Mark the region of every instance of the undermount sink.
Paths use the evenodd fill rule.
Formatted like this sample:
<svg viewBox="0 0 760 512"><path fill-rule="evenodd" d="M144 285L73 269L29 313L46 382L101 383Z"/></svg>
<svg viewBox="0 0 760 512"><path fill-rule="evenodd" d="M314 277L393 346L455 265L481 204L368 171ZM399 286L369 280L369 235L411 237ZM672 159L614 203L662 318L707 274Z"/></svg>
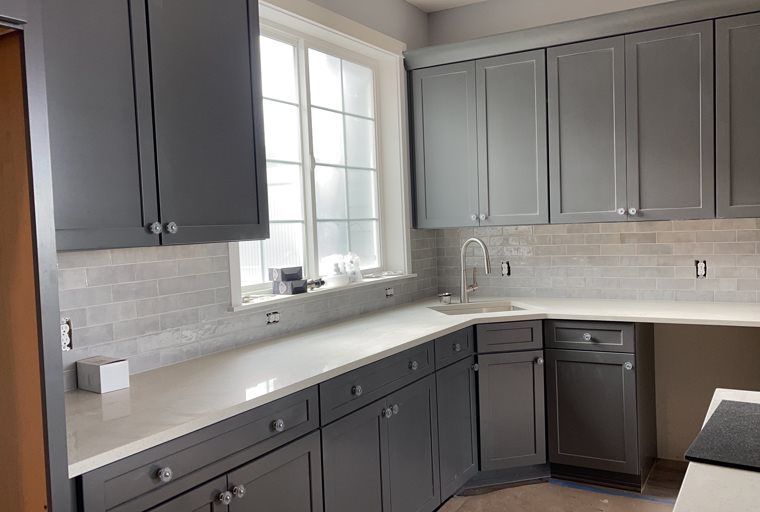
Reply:
<svg viewBox="0 0 760 512"><path fill-rule="evenodd" d="M449 315L455 315L502 312L517 311L521 311L525 309L513 305L509 302L495 302L493 303L483 303L449 304L429 307L433 310Z"/></svg>

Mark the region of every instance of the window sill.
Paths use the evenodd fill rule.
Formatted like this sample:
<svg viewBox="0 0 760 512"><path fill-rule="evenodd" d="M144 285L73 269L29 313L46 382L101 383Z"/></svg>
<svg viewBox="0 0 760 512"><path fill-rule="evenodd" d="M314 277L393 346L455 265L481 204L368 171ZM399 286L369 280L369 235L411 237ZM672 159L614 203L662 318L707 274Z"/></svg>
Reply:
<svg viewBox="0 0 760 512"><path fill-rule="evenodd" d="M231 307L231 310L235 312L242 311L248 311L260 309L267 309L274 305L297 303L318 296L330 295L344 291L367 287L381 283L386 284L416 278L418 274L406 274L372 278L365 277L363 281L342 286L336 287L329 287L317 289L305 293L293 295L283 295L265 294L257 295L255 299L251 302Z"/></svg>

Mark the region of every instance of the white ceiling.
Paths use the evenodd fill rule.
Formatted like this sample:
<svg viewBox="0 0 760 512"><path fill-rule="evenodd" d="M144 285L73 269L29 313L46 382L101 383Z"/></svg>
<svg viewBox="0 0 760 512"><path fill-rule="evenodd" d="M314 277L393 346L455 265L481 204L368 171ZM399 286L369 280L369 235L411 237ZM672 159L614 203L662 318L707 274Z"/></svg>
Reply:
<svg viewBox="0 0 760 512"><path fill-rule="evenodd" d="M417 7L425 12L432 12L468 5L485 1L486 0L405 0L409 3Z"/></svg>

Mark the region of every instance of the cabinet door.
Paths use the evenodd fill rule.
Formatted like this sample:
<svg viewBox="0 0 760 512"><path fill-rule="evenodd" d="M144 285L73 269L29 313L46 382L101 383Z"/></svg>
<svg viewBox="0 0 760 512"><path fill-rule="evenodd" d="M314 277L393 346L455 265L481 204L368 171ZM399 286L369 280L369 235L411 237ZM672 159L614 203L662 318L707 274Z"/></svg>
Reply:
<svg viewBox="0 0 760 512"><path fill-rule="evenodd" d="M380 431L385 428L387 420L381 416L386 404L380 400L322 428L322 447L325 509L331 512L351 512L355 511L378 512L389 512L388 498L382 483L388 481L387 466L384 458L388 452Z"/></svg>
<svg viewBox="0 0 760 512"><path fill-rule="evenodd" d="M229 512L244 512L252 510L265 510L269 512L323 512L322 491L322 478L320 440L319 431L313 433L279 449L255 461L228 474L228 487L234 494L236 488L244 493L235 495L229 507Z"/></svg>
<svg viewBox="0 0 760 512"><path fill-rule="evenodd" d="M27 15L26 0L0 0L0 20L6 20L10 22L26 21Z"/></svg>
<svg viewBox="0 0 760 512"><path fill-rule="evenodd" d="M446 500L462 487L478 470L477 406L476 377L474 369L474 357L470 357L436 372L437 402L441 500Z"/></svg>
<svg viewBox="0 0 760 512"><path fill-rule="evenodd" d="M716 136L717 186L718 217L760 217L760 174L758 167L760 156L760 98L757 93L760 87L760 14L748 15L716 20L716 92L717 132Z"/></svg>
<svg viewBox="0 0 760 512"><path fill-rule="evenodd" d="M57 243L58 250L65 250L158 245L160 235L149 232L148 226L158 220L147 49L143 39L132 36L131 22L136 29L141 23L140 16L130 17L130 2L122 0L43 0L43 16L51 157Z"/></svg>
<svg viewBox="0 0 760 512"><path fill-rule="evenodd" d="M412 71L412 89L414 129L413 144L415 168L415 201L416 228L436 228L478 226L478 191L475 62L466 62Z"/></svg>
<svg viewBox="0 0 760 512"><path fill-rule="evenodd" d="M544 49L517 54L502 56L477 61L476 70L477 94L479 210L481 225L535 224L548 222L548 169L546 139L546 90Z"/></svg>
<svg viewBox="0 0 760 512"><path fill-rule="evenodd" d="M220 495L227 490L227 478L223 476L185 493L161 505L150 510L150 512L226 512L229 508L221 502Z"/></svg>
<svg viewBox="0 0 760 512"><path fill-rule="evenodd" d="M178 227L176 233L164 232L162 244L178 244L268 238L268 222L259 55L257 2L246 0L147 0L148 39L150 46L155 122L156 157L162 221L167 225L173 221Z"/></svg>
<svg viewBox="0 0 760 512"><path fill-rule="evenodd" d="M393 413L387 420L386 438L388 453L388 463L390 508L391 512L429 512L434 510L441 504L439 478L435 376L431 375L388 396L386 400Z"/></svg>
<svg viewBox="0 0 760 512"><path fill-rule="evenodd" d="M544 379L543 350L525 352L481 355L478 359L479 367L480 434L481 452L480 457L482 470L494 470L546 463L544 396Z"/></svg>
<svg viewBox="0 0 760 512"><path fill-rule="evenodd" d="M546 381L548 392L549 458L552 463L638 475L636 393L636 376L633 354L595 352L550 349L545 351L549 370ZM631 363L631 369L627 369L626 363Z"/></svg>
<svg viewBox="0 0 760 512"><path fill-rule="evenodd" d="M713 43L712 21L626 35L626 93L628 200L629 207L638 211L631 219L646 220L697 218L712 218L715 214Z"/></svg>
<svg viewBox="0 0 760 512"><path fill-rule="evenodd" d="M624 39L622 36L547 49L550 181L551 185L551 219L552 223L603 222L626 220L626 213L620 214L619 209L627 213L626 184L625 96L625 70Z"/></svg>

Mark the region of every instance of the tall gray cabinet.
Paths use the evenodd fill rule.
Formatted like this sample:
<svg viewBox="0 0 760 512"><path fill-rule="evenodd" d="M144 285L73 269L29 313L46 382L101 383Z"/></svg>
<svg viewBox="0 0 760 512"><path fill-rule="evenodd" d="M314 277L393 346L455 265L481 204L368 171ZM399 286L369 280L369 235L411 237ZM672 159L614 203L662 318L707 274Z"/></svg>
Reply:
<svg viewBox="0 0 760 512"><path fill-rule="evenodd" d="M258 9L256 1L234 0L222 4L208 0L73 0L69 2L43 1L51 154L58 250L67 250L191 243L267 238L268 220L258 42Z"/></svg>
<svg viewBox="0 0 760 512"><path fill-rule="evenodd" d="M760 13L716 20L716 113L717 213L719 217L760 217L760 174L758 166L760 154L760 98L757 93L760 87Z"/></svg>
<svg viewBox="0 0 760 512"><path fill-rule="evenodd" d="M713 44L713 25L710 21L626 35L626 96L628 200L629 214L633 219L652 220L711 218L715 215Z"/></svg>
<svg viewBox="0 0 760 512"><path fill-rule="evenodd" d="M547 175L545 59L543 50L539 50L494 58L416 70L411 75L413 101L416 227L427 228L543 223L548 222L548 192Z"/></svg>

